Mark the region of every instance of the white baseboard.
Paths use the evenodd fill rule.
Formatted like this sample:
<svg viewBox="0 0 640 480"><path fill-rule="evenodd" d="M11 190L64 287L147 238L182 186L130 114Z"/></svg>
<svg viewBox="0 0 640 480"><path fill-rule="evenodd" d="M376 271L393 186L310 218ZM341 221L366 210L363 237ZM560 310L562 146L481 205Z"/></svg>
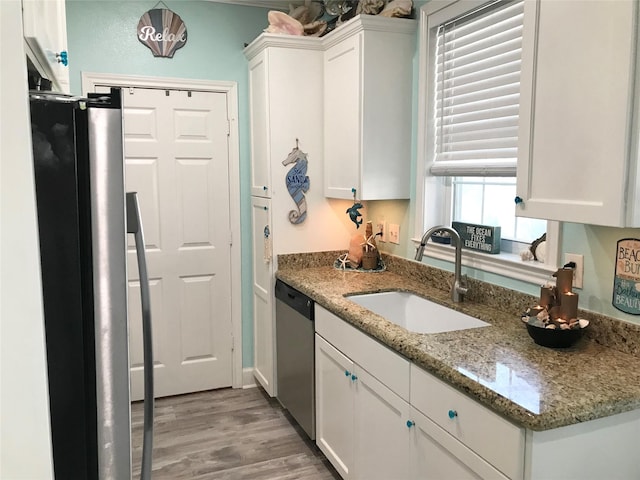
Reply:
<svg viewBox="0 0 640 480"><path fill-rule="evenodd" d="M250 388L257 387L257 384L253 373L254 369L251 367L247 368L243 368L242 375L243 376L242 383L242 388Z"/></svg>

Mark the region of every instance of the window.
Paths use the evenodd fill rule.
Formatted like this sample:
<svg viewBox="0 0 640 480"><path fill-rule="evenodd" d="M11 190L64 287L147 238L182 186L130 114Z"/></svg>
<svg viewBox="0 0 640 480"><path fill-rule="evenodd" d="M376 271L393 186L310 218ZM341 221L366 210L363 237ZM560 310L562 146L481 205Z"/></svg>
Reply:
<svg viewBox="0 0 640 480"><path fill-rule="evenodd" d="M542 220L515 217L516 173L520 92L520 72L524 0L466 1L431 2L422 8L421 19L422 38L420 95L421 101L419 135L423 136L418 153L418 171L422 170L424 183L418 185L417 192L422 195L424 204L417 217L417 232L438 223L449 224L453 220L480 224L501 226L503 242L502 251L517 254L545 232L552 250L557 250L557 226ZM555 267L557 253L546 262Z"/></svg>
<svg viewBox="0 0 640 480"><path fill-rule="evenodd" d="M462 15L437 26L434 61L435 73L434 127L432 133L435 137L431 175L450 175L454 173L465 175L515 176L516 167L523 9L523 0L515 2L496 2Z"/></svg>
<svg viewBox="0 0 640 480"><path fill-rule="evenodd" d="M453 192L452 209L452 220L487 225L501 225L502 250L513 253L517 253L528 246L532 241L545 233L547 228L547 221L515 216L512 199L516 197L516 177L454 177L451 179Z"/></svg>

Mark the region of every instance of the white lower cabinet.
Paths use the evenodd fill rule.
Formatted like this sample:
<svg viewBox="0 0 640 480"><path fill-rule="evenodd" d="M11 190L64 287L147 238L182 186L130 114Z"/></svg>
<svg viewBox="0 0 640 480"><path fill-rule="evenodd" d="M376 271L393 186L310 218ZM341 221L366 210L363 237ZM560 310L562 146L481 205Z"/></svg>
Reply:
<svg viewBox="0 0 640 480"><path fill-rule="evenodd" d="M317 389L316 406L316 443L344 479L381 480L395 479L403 480L410 478L410 422L410 405L360 366L353 362L320 336L316 334L316 373Z"/></svg>
<svg viewBox="0 0 640 480"><path fill-rule="evenodd" d="M315 318L316 336L315 350L316 360L316 443L344 479L381 480L404 480L410 478L410 452L411 430L409 398L409 362L404 358L316 304Z"/></svg>
<svg viewBox="0 0 640 480"><path fill-rule="evenodd" d="M544 431L531 431L517 426L418 366L320 306L315 304L316 345L316 443L344 479L381 480L565 480L640 479L637 442L640 435L640 409Z"/></svg>
<svg viewBox="0 0 640 480"><path fill-rule="evenodd" d="M273 268L271 246L269 239L270 234L271 216L270 212L271 200L266 198L251 197L252 219L253 276L252 283L253 305L254 349L254 377L270 396L277 395L276 385L274 349L275 341L275 322L273 292Z"/></svg>
<svg viewBox="0 0 640 480"><path fill-rule="evenodd" d="M465 478L499 479L504 478L523 479L525 451L525 430L516 426L415 365L411 365L411 393L410 402L414 410L416 424L419 437L426 436L430 438L420 438L414 443L421 445L433 446L430 456L434 460L426 462L422 471L429 475L417 478L452 479ZM442 469L446 467L448 474L443 474ZM461 477L458 471L468 473ZM417 459L418 465L425 460ZM435 467L434 475L430 474Z"/></svg>
<svg viewBox="0 0 640 480"><path fill-rule="evenodd" d="M411 412L412 421L416 423L413 428L411 447L411 478L429 480L464 480L487 479L504 479L508 478L499 472L477 454L465 446L420 412L412 407Z"/></svg>
<svg viewBox="0 0 640 480"><path fill-rule="evenodd" d="M355 421L355 478L366 480L410 479L410 446L411 434L410 405L365 370L355 365L356 377L355 407L354 411Z"/></svg>
<svg viewBox="0 0 640 480"><path fill-rule="evenodd" d="M316 330L315 356L316 360L316 443L344 479L381 480L446 480L523 478L525 432L414 365L406 359L316 304L315 320Z"/></svg>
<svg viewBox="0 0 640 480"><path fill-rule="evenodd" d="M321 450L344 479L353 479L354 461L354 387L350 377L354 365L352 361L341 353L316 333L315 340L316 409L316 443Z"/></svg>

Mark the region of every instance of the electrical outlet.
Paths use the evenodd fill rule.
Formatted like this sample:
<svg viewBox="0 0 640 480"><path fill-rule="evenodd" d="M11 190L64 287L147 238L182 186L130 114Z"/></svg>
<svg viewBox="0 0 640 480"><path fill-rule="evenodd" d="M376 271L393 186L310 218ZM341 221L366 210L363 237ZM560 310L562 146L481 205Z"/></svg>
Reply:
<svg viewBox="0 0 640 480"><path fill-rule="evenodd" d="M397 224L389 224L388 226L389 236L389 240L391 243L398 244L400 243L399 238L399 225Z"/></svg>
<svg viewBox="0 0 640 480"><path fill-rule="evenodd" d="M384 242L388 242L388 233L386 223L383 219L380 219L377 223L377 232L381 232L381 235L377 237L378 241Z"/></svg>
<svg viewBox="0 0 640 480"><path fill-rule="evenodd" d="M584 255L577 254L565 253L565 264L573 261L576 265L575 269L574 267L573 287L578 288L583 288L583 272L584 264L583 266L584 259Z"/></svg>

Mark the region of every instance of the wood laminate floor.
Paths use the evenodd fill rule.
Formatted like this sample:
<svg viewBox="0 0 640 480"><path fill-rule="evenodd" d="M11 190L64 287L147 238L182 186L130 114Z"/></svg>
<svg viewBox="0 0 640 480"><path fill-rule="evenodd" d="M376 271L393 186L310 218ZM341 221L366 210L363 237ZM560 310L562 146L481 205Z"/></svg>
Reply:
<svg viewBox="0 0 640 480"><path fill-rule="evenodd" d="M339 480L339 476L316 446L293 421L276 400L268 397L261 388L244 389L224 389L158 399L155 404L153 463L152 480L194 480L213 479L236 480L291 480L295 479L318 480ZM139 478L142 436L143 403L138 401L132 405L132 431L134 478Z"/></svg>

